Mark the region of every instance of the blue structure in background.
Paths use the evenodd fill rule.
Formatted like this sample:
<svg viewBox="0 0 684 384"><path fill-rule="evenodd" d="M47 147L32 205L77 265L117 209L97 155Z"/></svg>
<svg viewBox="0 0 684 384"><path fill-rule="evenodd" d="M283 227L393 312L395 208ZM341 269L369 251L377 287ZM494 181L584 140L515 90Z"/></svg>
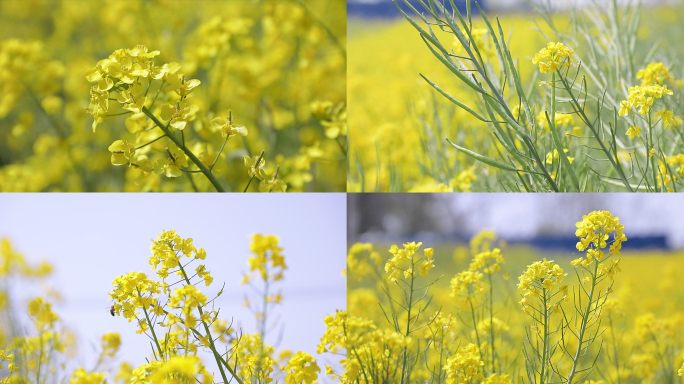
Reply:
<svg viewBox="0 0 684 384"><path fill-rule="evenodd" d="M347 6L347 17L378 18L382 18L387 19L399 17L403 17L394 3L390 0L385 0L373 3L363 3L348 1ZM466 7L465 0L452 0L458 9L464 16L466 13ZM396 0L400 7L410 16L414 15L413 11L405 4L403 0ZM409 0L409 3L420 12L424 11L422 5L416 0ZM448 10L452 9L451 5L449 0L434 0L443 3ZM471 10L472 14L480 14L473 0L471 3ZM486 11L485 1L479 0L478 3L483 10ZM428 0L423 1L429 5Z"/></svg>
<svg viewBox="0 0 684 384"><path fill-rule="evenodd" d="M510 242L512 244L527 244L535 248L546 250L553 250L566 252L577 252L576 245L578 241L577 237L563 236L541 236L525 241L518 242L514 241ZM622 243L622 251L636 250L653 249L670 250L670 247L667 242L667 237L662 234L657 236L628 236L628 241Z"/></svg>
<svg viewBox="0 0 684 384"><path fill-rule="evenodd" d="M540 250L571 254L573 253L577 254L576 245L578 241L577 237L573 236L541 235L528 239L503 239L511 245L527 245ZM416 233L397 236L388 236L383 238L382 241L394 243L402 243L408 241L420 241L433 244L444 242L468 243L471 236L464 233L456 233L448 235L429 233ZM670 250L674 249L668 244L667 235L639 236L628 236L628 241L622 243L622 251L643 250ZM362 239L359 241L378 241L378 239Z"/></svg>

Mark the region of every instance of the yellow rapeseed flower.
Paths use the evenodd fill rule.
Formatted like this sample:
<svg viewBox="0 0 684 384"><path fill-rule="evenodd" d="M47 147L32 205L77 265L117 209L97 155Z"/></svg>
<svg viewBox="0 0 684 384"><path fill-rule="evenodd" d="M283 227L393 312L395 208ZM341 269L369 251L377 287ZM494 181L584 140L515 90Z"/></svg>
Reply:
<svg viewBox="0 0 684 384"><path fill-rule="evenodd" d="M519 278L518 289L523 290L523 296L539 296L543 290L552 291L557 285L561 283L566 275L567 275L561 267L553 261L548 261L545 257L542 261L538 261L528 266L527 270Z"/></svg>
<svg viewBox="0 0 684 384"><path fill-rule="evenodd" d="M591 247L587 252L587 261L594 257L601 262L604 254L602 249L606 247L611 233L615 233L614 238L609 250L612 254L620 256L621 243L628 239L623 233L624 225L619 224L619 218L613 216L609 211L594 211L583 217L582 221L576 224L577 229L575 234L580 240L576 246L579 251L584 251Z"/></svg>
<svg viewBox="0 0 684 384"><path fill-rule="evenodd" d="M309 384L315 381L318 377L318 373L320 369L317 364L315 359L310 355L299 350L289 361L284 370L286 374L285 381L286 384Z"/></svg>
<svg viewBox="0 0 684 384"><path fill-rule="evenodd" d="M78 368L74 373L72 377L69 381L70 384L102 384L106 382L107 374L93 372L89 373L83 368Z"/></svg>
<svg viewBox="0 0 684 384"><path fill-rule="evenodd" d="M44 326L51 327L53 326L54 322L58 320L58 316L52 311L52 304L44 301L42 297L38 297L30 301L28 306L29 314L35 318L35 324L38 329L43 329Z"/></svg>
<svg viewBox="0 0 684 384"><path fill-rule="evenodd" d="M630 126L626 133L629 137L631 141L632 140L636 137L641 137L640 132L643 129L638 126Z"/></svg>
<svg viewBox="0 0 684 384"><path fill-rule="evenodd" d="M562 43L549 42L546 47L539 51L532 60L533 64L538 65L541 73L555 72L560 68L566 68L570 66L572 62L571 56L574 54L574 51L566 46Z"/></svg>
<svg viewBox="0 0 684 384"><path fill-rule="evenodd" d="M662 62L654 63L649 63L646 68L638 71L636 77L638 79L642 79L642 86L647 85L654 84L663 85L666 83L671 83L674 81L674 77L670 75L669 71Z"/></svg>
<svg viewBox="0 0 684 384"><path fill-rule="evenodd" d="M468 384L473 382L476 380L482 380L483 377L480 371L481 367L484 366L484 362L481 361L479 349L477 345L471 343L466 346L459 349L455 355L447 359L445 366L443 368L447 375L447 384Z"/></svg>

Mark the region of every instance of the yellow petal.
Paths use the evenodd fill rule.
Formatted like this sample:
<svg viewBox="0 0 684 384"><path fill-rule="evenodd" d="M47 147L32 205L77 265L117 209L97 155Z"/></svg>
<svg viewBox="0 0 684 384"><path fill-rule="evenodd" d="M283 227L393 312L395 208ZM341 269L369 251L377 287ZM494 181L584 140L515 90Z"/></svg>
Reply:
<svg viewBox="0 0 684 384"><path fill-rule="evenodd" d="M120 150L124 149L123 148L123 140L117 140L111 144L108 148L109 151L112 152Z"/></svg>
<svg viewBox="0 0 684 384"><path fill-rule="evenodd" d="M176 110L173 106L169 104L166 104L162 106L161 113L161 118L166 121L171 120L171 119L176 111Z"/></svg>
<svg viewBox="0 0 684 384"><path fill-rule="evenodd" d="M225 125L226 125L226 121L222 118L218 117L212 120L212 124L217 127L221 127Z"/></svg>

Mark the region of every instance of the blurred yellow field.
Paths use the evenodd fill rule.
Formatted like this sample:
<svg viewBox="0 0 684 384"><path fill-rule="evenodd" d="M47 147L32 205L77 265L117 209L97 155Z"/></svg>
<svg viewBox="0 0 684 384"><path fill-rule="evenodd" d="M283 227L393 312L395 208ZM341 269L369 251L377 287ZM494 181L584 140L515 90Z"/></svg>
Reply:
<svg viewBox="0 0 684 384"><path fill-rule="evenodd" d="M259 1L255 2L189 1L115 1L97 2L29 0L1 2L0 16L0 191L30 192L55 191L341 191L345 189L346 148L346 14L344 1Z"/></svg>

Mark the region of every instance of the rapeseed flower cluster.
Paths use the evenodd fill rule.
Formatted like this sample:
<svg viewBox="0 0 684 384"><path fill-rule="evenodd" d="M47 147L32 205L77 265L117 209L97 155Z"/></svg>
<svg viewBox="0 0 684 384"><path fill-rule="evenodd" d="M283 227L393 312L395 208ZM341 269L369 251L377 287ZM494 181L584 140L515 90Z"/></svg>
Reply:
<svg viewBox="0 0 684 384"><path fill-rule="evenodd" d="M320 370L315 359L310 355L300 351L295 354L290 360L284 370L287 375L285 379L285 383L290 384L309 384L314 382L318 377L318 373Z"/></svg>
<svg viewBox="0 0 684 384"><path fill-rule="evenodd" d="M650 84L652 85L636 86L630 87L628 90L628 100L624 100L620 102L620 108L618 112L619 116L627 116L632 109L638 109L638 113L642 115L648 115L656 100L668 95L673 95L673 91L667 88L667 85Z"/></svg>
<svg viewBox="0 0 684 384"><path fill-rule="evenodd" d="M137 317L141 314L137 311L141 309L146 312L154 306L161 308L158 304L158 300L156 296L151 296L161 293L163 285L153 280L148 279L146 274L139 272L131 272L125 275L117 276L113 283L114 288L110 293L110 299L114 300L113 311L118 315L122 315L130 322L136 320L139 326L137 333L147 332L149 325Z"/></svg>
<svg viewBox="0 0 684 384"><path fill-rule="evenodd" d="M136 135L136 145L125 140L117 140L108 148L112 155L111 161L114 166L127 164L140 170L139 182L153 172L171 177L180 177L189 167L188 157L218 190L223 191L211 172L216 162L210 164L211 170L186 146L184 133L181 141L170 131L169 127L182 132L190 121L195 119L199 106L186 98L202 83L197 79L188 79L180 72L181 65L174 62L156 66L154 59L161 53L157 51L148 52L147 46L140 45L131 49L119 49L86 71L86 79L98 85L91 87L91 101L87 110L94 117L93 132L106 116L115 116L120 114L108 115L110 99L117 100L123 109L134 114L126 120L126 127ZM248 133L245 127L234 124L231 113L227 121L219 117L212 120L215 129L221 132L225 140L222 149L230 137L239 134L245 137ZM148 158L149 145L167 136L171 141L166 149L167 157L162 157L151 163ZM154 98L149 104L147 96L153 81L161 82ZM163 88L166 94L165 103L150 111ZM149 128L158 128L162 131L153 139L149 137ZM134 157L137 149L143 149L143 154L140 158ZM167 125L160 123L157 114Z"/></svg>
<svg viewBox="0 0 684 384"><path fill-rule="evenodd" d="M499 248L496 248L491 251L486 251L476 254L473 258L468 269L473 270L477 270L482 268L485 274L491 274L501 270L501 266L505 261L503 257Z"/></svg>
<svg viewBox="0 0 684 384"><path fill-rule="evenodd" d="M670 84L674 82L674 76L671 75L667 67L661 62L654 62L648 64L645 69L641 69L636 73L636 78L642 80L642 86L653 84L663 85Z"/></svg>
<svg viewBox="0 0 684 384"><path fill-rule="evenodd" d="M377 327L373 322L358 317L348 317L346 325L348 340L347 352L352 352L346 363L346 380L353 381L369 382L368 370L378 368L382 370L375 374L390 380L395 379L400 376L399 372L386 371L393 366L392 361L400 360L405 351L415 346L415 338L407 336L395 330ZM382 357L376 367L373 362L378 356Z"/></svg>
<svg viewBox="0 0 684 384"><path fill-rule="evenodd" d="M541 49L533 58L532 63L539 66L539 71L542 73L555 72L562 68L569 68L572 63L572 59L571 56L574 55L574 51L563 44L559 42L555 43L553 42L549 42L546 47Z"/></svg>
<svg viewBox="0 0 684 384"><path fill-rule="evenodd" d="M121 343L121 339L118 333L111 332L102 336L102 353L106 356L113 357L118 351L120 347Z"/></svg>
<svg viewBox="0 0 684 384"><path fill-rule="evenodd" d="M318 119L325 130L325 135L327 138L336 140L347 135L347 116L346 105L343 103L334 104L329 101L317 101L310 104L312 114ZM340 144L341 148L346 152L346 147Z"/></svg>
<svg viewBox="0 0 684 384"><path fill-rule="evenodd" d="M156 383L177 384L192 382L196 381L203 384L206 384L214 382L212 374L208 372L197 356L173 356L165 362L159 361L152 361L132 370L131 383L136 384Z"/></svg>
<svg viewBox="0 0 684 384"><path fill-rule="evenodd" d="M530 297L538 297L545 291L552 292L557 285L561 284L567 275L561 267L553 261L549 261L545 259L529 265L526 271L522 275L518 277L519 281L518 287L523 293L523 299ZM526 306L523 302L524 308Z"/></svg>
<svg viewBox="0 0 684 384"><path fill-rule="evenodd" d="M249 245L253 255L248 260L251 272L256 272L261 279L265 280L272 279L275 281L282 279L283 273L287 268L284 257L282 253L282 249L279 245L279 240L278 236L257 234L252 237L253 242ZM254 275L246 275L244 282L250 281Z"/></svg>
<svg viewBox="0 0 684 384"><path fill-rule="evenodd" d="M0 369L2 369L3 365L3 364L7 364L7 367L10 374L15 373L18 369L14 361L15 359L15 355L4 350L0 350Z"/></svg>
<svg viewBox="0 0 684 384"><path fill-rule="evenodd" d="M338 352L347 348L346 341L346 333L347 311L336 311L336 314L329 315L324 318L324 323L326 326L326 332L321 338L320 343L317 348L317 353L330 352Z"/></svg>
<svg viewBox="0 0 684 384"><path fill-rule="evenodd" d="M76 370L72 376L69 381L70 384L102 384L106 383L106 379L108 375L106 373L88 372L83 368L81 367Z"/></svg>
<svg viewBox="0 0 684 384"><path fill-rule="evenodd" d="M0 350L0 364L8 360L9 376L1 380L3 383L26 382L38 382L49 377L55 378L54 372L58 369L60 363L64 363L65 353L69 351L72 345L71 335L63 329L57 314L52 311L52 303L41 297L37 297L28 302L28 314L36 333L32 334L28 333L15 334L10 342L0 340L6 343L5 350Z"/></svg>
<svg viewBox="0 0 684 384"><path fill-rule="evenodd" d="M273 376L274 368L278 366L276 361L272 356L275 352L274 348L265 344L261 338L260 334L245 334L238 340L233 340L233 347L236 351L235 355L237 363L237 373L241 375L247 381L252 380L263 383L269 383L273 381Z"/></svg>
<svg viewBox="0 0 684 384"><path fill-rule="evenodd" d="M610 241L610 246L608 250L610 255L619 256L622 244L628 238L623 234L624 225L619 224L619 218L613 216L609 211L595 211L583 217L582 221L576 223L577 230L575 234L580 240L575 247L580 251L586 251L586 259L580 257L572 262L573 265L577 265L588 266L595 260L599 262L605 258L605 252L602 250L607 247ZM614 233L612 241L609 236Z"/></svg>
<svg viewBox="0 0 684 384"><path fill-rule="evenodd" d="M496 233L490 230L481 230L472 237L469 242L470 248L472 254L477 254L483 252L491 251L492 245L496 240Z"/></svg>
<svg viewBox="0 0 684 384"><path fill-rule="evenodd" d="M0 277L7 279L13 276L28 278L39 278L49 276L52 272L52 266L46 262L42 262L34 266L27 263L25 257L14 249L9 239L3 238L0 242Z"/></svg>
<svg viewBox="0 0 684 384"><path fill-rule="evenodd" d="M53 327L55 322L58 320L58 316L52 310L52 304L48 302L44 302L43 297L37 297L29 303L28 308L28 314L34 318L34 323L38 331L39 330L48 329Z"/></svg>
<svg viewBox="0 0 684 384"><path fill-rule="evenodd" d="M383 260L379 252L375 251L373 245L370 243L355 243L350 248L347 255L347 270L345 273L348 275L353 275L362 280L366 276L373 273L376 267L383 264ZM367 253L368 257L364 258L359 256L364 253Z"/></svg>
<svg viewBox="0 0 684 384"><path fill-rule="evenodd" d="M256 309L257 333L243 333L232 328L232 324L218 318L218 310L213 307L214 299L222 294L223 288L213 299L208 297L197 287L201 283L209 287L213 280L205 264L199 264L190 275L191 263L204 261L207 256L205 249L196 247L192 238L183 238L175 231L164 231L152 242L149 263L161 281L150 280L143 272L133 272L116 278L110 296L115 302L113 309L115 314L122 314L130 321L135 320L139 326L138 333L144 333L152 339L156 360L130 370L131 383L177 383L195 381L202 383L216 382L214 376L197 355L200 349L210 351L214 356L222 379L232 377L239 383L272 383L281 375L287 383L314 383L320 370L316 359L306 353L283 351L281 355L282 365L274 356L277 351L264 340L269 324L267 318L273 314L269 307L282 301L281 293L270 295L269 286L282 278L286 267L285 258L277 236L255 234L250 245L252 256L248 259L249 270L263 280L264 287L259 290L265 307ZM112 355L118 347L119 339L113 335L106 335L102 342L107 355ZM217 352L217 343L226 343L228 353ZM339 346L329 346L334 353L346 347L343 341ZM323 345L327 342L325 336L320 340ZM247 275L244 284L254 276Z"/></svg>
<svg viewBox="0 0 684 384"><path fill-rule="evenodd" d="M473 344L469 344L466 346L461 348L454 356L447 359L444 369L447 374L447 384L468 384L474 381L481 381L483 377L481 370L484 364L481 360L478 346Z"/></svg>
<svg viewBox="0 0 684 384"><path fill-rule="evenodd" d="M481 272L471 270L467 270L459 273L451 279L451 296L460 298L462 300L469 303L475 300L476 295L484 292L484 287L482 283L482 280L484 276Z"/></svg>
<svg viewBox="0 0 684 384"><path fill-rule="evenodd" d="M416 253L421 246L422 242L417 243L412 242L403 244L403 250L396 245L392 245L389 251L393 256L385 262L384 271L389 274L388 279L393 282L402 277L406 279L413 277L416 271L422 276L427 276L429 272L434 266L434 261L432 258L434 251L432 248L425 248L423 251L423 257L415 257Z"/></svg>
<svg viewBox="0 0 684 384"><path fill-rule="evenodd" d="M558 163L559 159L559 153L557 149L553 149L553 150L547 153L545 159L545 163L547 164L551 164ZM568 161L571 165L575 159L574 157L568 156L567 157ZM570 151L566 148L563 148L563 152L567 154Z"/></svg>
<svg viewBox="0 0 684 384"><path fill-rule="evenodd" d="M679 176L684 176L684 154L677 154L672 156L667 159L667 163L670 165L677 165L676 172Z"/></svg>

